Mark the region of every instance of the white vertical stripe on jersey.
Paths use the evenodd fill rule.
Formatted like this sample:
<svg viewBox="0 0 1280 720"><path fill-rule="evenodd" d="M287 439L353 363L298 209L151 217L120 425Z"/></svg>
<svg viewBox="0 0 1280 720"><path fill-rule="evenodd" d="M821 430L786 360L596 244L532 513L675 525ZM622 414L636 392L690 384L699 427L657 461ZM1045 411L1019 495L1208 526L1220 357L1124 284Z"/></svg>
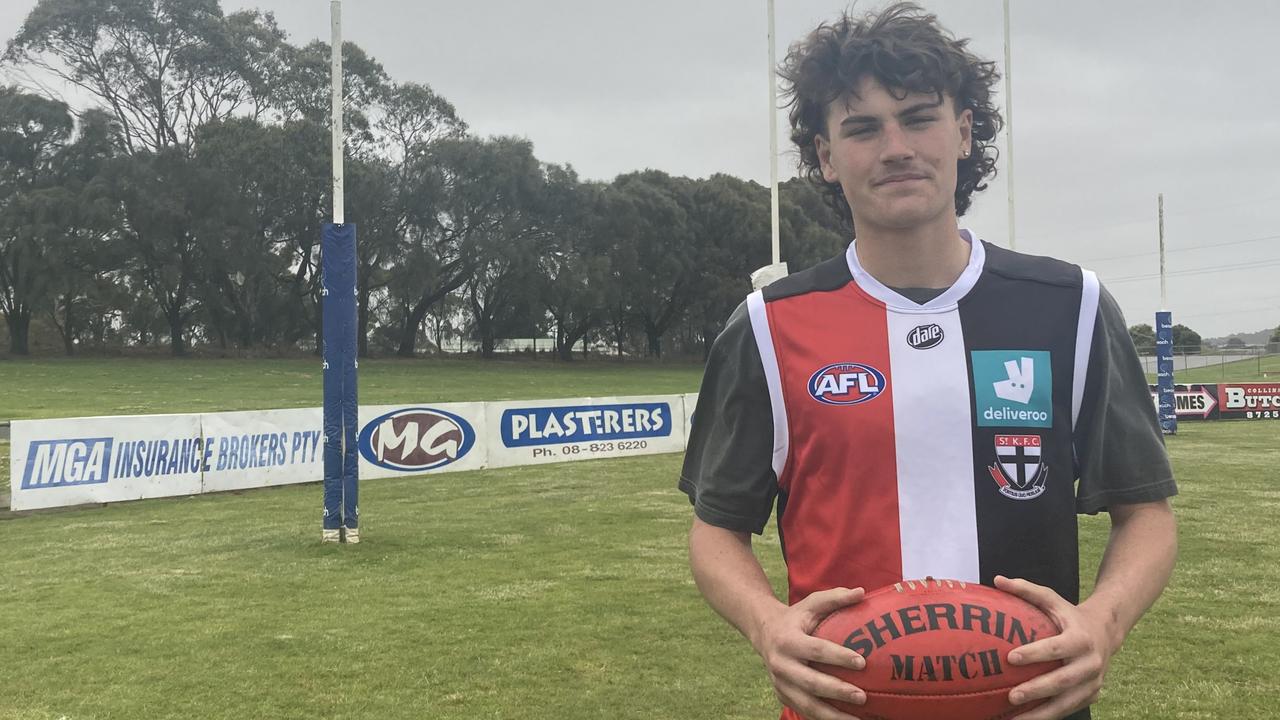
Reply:
<svg viewBox="0 0 1280 720"><path fill-rule="evenodd" d="M903 579L929 576L975 582L980 580L974 476L972 412L964 338L959 314L954 305L947 311L930 314L887 312L897 467ZM941 345L923 350L912 348L906 340L915 327L937 323L944 335Z"/></svg>
<svg viewBox="0 0 1280 720"><path fill-rule="evenodd" d="M1073 433L1081 407L1098 308L1100 289L1098 278L1094 272L1082 269L1082 290L1075 347L1074 369L1072 385L1072 427Z"/></svg>
<svg viewBox="0 0 1280 720"><path fill-rule="evenodd" d="M774 432L772 467L776 476L780 481L787 458L789 447L789 431L786 411L783 399L779 368L767 316L762 292L758 290L747 296L747 306L754 336L762 362L770 397Z"/></svg>

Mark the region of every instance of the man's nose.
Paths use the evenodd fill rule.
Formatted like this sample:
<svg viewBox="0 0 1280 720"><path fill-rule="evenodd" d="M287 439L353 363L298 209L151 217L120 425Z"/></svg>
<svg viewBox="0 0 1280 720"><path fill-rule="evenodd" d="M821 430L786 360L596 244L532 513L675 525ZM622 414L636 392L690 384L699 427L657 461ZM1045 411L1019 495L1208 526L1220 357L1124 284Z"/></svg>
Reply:
<svg viewBox="0 0 1280 720"><path fill-rule="evenodd" d="M883 144L881 152L881 161L887 163L892 163L910 159L914 156L914 152L909 143L905 131L898 123L887 123L883 133Z"/></svg>

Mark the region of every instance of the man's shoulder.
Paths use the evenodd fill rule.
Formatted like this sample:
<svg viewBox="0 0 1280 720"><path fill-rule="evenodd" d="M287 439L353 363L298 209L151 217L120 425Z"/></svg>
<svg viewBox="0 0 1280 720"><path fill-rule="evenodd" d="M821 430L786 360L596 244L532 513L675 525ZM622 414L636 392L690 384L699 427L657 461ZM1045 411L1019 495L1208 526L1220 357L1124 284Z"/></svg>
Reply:
<svg viewBox="0 0 1280 720"><path fill-rule="evenodd" d="M1006 279L1036 282L1050 285L1077 288L1082 285L1082 269L1077 265L1051 257L1027 254L1000 247L984 241L986 255L985 268L986 272Z"/></svg>
<svg viewBox="0 0 1280 720"><path fill-rule="evenodd" d="M836 256L805 269L786 276L766 286L762 292L764 302L770 302L813 292L824 292L838 289L852 281L852 275L843 252Z"/></svg>

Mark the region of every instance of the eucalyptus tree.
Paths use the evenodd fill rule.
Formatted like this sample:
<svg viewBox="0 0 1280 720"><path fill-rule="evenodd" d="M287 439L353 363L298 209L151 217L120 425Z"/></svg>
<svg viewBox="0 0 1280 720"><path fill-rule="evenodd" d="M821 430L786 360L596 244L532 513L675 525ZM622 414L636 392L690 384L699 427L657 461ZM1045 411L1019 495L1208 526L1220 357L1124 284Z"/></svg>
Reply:
<svg viewBox="0 0 1280 720"><path fill-rule="evenodd" d="M545 210L551 240L536 260L538 267L539 298L551 320L554 331L557 355L561 360L571 361L573 347L597 327L603 327L608 316L611 279L610 247L603 185L579 182L572 168L552 167L548 171L547 200Z"/></svg>
<svg viewBox="0 0 1280 720"><path fill-rule="evenodd" d="M500 262L505 243L529 231L530 210L544 178L529 141L504 137L485 139L467 138L435 141L425 153L406 167L400 195L404 226L395 264L387 279L392 318L399 330L398 355L412 357L426 312L435 303L466 284L484 264Z"/></svg>
<svg viewBox="0 0 1280 720"><path fill-rule="evenodd" d="M0 311L4 316L9 330L10 352L21 355L29 352L29 334L32 317L48 298L52 276L52 260L47 238L58 220L51 214L48 198L39 193L48 190L56 175L56 158L71 139L75 123L66 104L7 87L0 87Z"/></svg>
<svg viewBox="0 0 1280 720"><path fill-rule="evenodd" d="M662 356L662 335L683 319L702 276L690 216L692 204L692 181L653 170L619 176L612 184L609 191L613 198L608 229L615 242L615 274L625 296L615 298L617 312L612 320L616 326L621 324L622 307L627 307L645 335L648 354L657 358ZM615 340L621 341L619 327L615 332Z"/></svg>

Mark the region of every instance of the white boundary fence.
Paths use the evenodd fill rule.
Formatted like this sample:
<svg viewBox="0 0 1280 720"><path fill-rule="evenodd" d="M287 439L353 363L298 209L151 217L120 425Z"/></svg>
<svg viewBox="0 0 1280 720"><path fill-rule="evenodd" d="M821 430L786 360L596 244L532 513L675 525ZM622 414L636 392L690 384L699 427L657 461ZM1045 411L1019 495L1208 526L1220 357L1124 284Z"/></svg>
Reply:
<svg viewBox="0 0 1280 720"><path fill-rule="evenodd" d="M11 422L11 510L22 510L175 496L318 481L323 477L321 408L174 415L111 416ZM476 403L436 403L360 407L359 476L365 479L683 451L697 394Z"/></svg>

